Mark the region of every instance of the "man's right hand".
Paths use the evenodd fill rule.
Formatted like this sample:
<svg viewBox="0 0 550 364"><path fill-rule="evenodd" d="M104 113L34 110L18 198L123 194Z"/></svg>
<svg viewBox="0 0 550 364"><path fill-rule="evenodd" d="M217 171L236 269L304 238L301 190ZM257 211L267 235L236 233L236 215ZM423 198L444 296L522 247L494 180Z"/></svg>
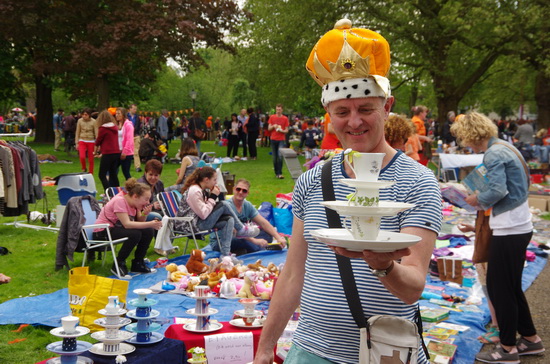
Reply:
<svg viewBox="0 0 550 364"><path fill-rule="evenodd" d="M274 355L273 351L268 352L270 353L262 354L257 351L254 358L253 364L273 364L274 362Z"/></svg>

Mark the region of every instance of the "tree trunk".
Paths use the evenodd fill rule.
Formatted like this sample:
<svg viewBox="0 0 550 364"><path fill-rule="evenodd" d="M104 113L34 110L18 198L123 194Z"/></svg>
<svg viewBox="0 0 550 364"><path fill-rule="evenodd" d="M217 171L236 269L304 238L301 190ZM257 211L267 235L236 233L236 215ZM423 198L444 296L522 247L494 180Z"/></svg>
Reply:
<svg viewBox="0 0 550 364"><path fill-rule="evenodd" d="M100 111L106 109L110 106L109 103L109 88L107 75L103 75L99 77L98 77L96 81L96 86L98 98L98 110Z"/></svg>
<svg viewBox="0 0 550 364"><path fill-rule="evenodd" d="M537 106L537 110L538 114L537 119L537 126L540 130L540 128L550 128L550 77L545 74L543 70L539 70L536 76L535 85L535 98Z"/></svg>
<svg viewBox="0 0 550 364"><path fill-rule="evenodd" d="M52 90L51 86L48 86L46 77L42 76L35 76L36 100L37 116L36 125L35 142L46 143L54 143L55 137L53 130L53 113Z"/></svg>

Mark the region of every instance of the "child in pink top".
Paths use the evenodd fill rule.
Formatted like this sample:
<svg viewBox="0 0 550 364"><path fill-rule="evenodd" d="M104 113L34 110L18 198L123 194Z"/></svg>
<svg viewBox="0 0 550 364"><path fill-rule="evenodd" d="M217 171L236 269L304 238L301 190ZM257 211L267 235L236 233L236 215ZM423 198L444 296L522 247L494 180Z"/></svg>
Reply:
<svg viewBox="0 0 550 364"><path fill-rule="evenodd" d="M154 206L150 203L151 191L150 187L144 184L138 183L136 179L132 178L126 181L125 186L126 192L122 192L112 198L102 209L96 221L96 224L109 224L109 231L112 238L117 239L125 237L129 238L122 245L119 251L115 262L112 267L111 271L120 278L127 276L128 272L126 260L135 246L134 259L132 260L131 271L138 273L150 273L153 271L145 265L144 259L154 234L154 230L158 230L162 227L162 222L158 220L146 221L148 215ZM93 234L95 239L101 240L105 240L107 232L106 229L96 229ZM120 274L116 271L118 266Z"/></svg>

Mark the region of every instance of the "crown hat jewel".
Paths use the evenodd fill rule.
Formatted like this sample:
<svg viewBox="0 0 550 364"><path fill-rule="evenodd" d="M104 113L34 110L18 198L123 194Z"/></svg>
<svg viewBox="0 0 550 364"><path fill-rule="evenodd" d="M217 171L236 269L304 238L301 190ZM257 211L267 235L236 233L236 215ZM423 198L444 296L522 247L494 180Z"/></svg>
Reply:
<svg viewBox="0 0 550 364"><path fill-rule="evenodd" d="M390 62L389 43L379 34L370 30L359 28L351 28L352 22L346 18L337 22L334 28L323 36L314 47L306 64L306 68L314 80L323 87L322 96L322 102L324 106L333 101L345 98L378 97L388 98L391 94L390 82L386 77L389 70Z"/></svg>

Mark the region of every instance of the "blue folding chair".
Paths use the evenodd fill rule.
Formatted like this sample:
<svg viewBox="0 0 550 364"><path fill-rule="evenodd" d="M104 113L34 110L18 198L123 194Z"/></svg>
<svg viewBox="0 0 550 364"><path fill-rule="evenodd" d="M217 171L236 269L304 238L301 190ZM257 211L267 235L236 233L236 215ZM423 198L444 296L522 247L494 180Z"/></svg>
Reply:
<svg viewBox="0 0 550 364"><path fill-rule="evenodd" d="M190 239L192 238L195 245L195 249L200 249L198 245L197 238L201 240L202 235L208 234L213 232L216 236L219 244L219 237L218 239L217 229L200 231L194 231L192 223L193 218L188 216L184 217L177 217L178 208L182 195L176 191L172 191L168 192L162 192L157 195L157 199L160 203L163 214L169 219L170 227L170 240L174 240L178 238L187 238L186 244L182 255L185 255ZM174 230L174 226L173 221L183 221L188 224L190 233Z"/></svg>

